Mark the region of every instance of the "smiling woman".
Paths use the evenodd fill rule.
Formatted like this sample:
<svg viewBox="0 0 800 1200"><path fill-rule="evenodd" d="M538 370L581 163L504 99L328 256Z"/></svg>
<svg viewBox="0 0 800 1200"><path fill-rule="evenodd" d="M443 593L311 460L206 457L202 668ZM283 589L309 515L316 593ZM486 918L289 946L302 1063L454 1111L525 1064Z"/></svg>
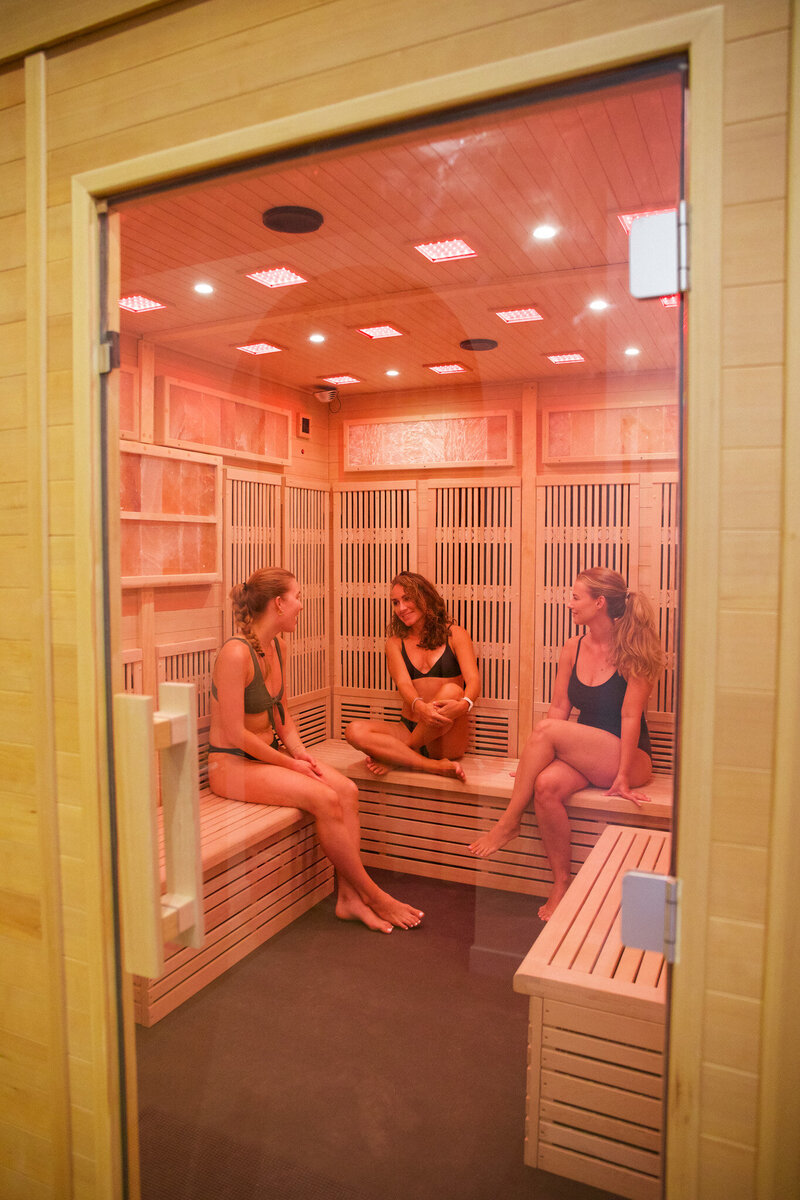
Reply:
<svg viewBox="0 0 800 1200"><path fill-rule="evenodd" d="M351 721L345 732L348 742L367 753L367 766L376 776L384 775L393 765L464 780L464 770L456 760L462 757L467 747L469 735L466 718L479 694L479 678L473 643L466 630L453 623L438 592L424 576L405 571L392 580L391 599L392 618L385 650L389 671L404 703L399 725L375 721Z"/></svg>

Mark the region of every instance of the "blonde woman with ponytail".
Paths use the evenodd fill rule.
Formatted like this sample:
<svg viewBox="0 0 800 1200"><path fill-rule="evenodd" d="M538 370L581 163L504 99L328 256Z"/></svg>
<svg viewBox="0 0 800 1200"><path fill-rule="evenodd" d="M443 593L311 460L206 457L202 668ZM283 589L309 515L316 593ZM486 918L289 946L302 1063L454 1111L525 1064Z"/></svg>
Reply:
<svg viewBox="0 0 800 1200"><path fill-rule="evenodd" d="M360 858L360 832L356 785L337 771L317 761L305 747L288 710L286 667L288 652L284 636L294 630L303 605L297 580L290 572L279 568L262 568L231 590L235 619L241 635L228 639L221 648L213 669L208 773L211 790L221 796L240 801L300 808L313 816L321 846L337 872L336 916L361 922L371 929L389 934L394 927L409 929L421 923L422 912L382 891L367 873Z"/></svg>
<svg viewBox="0 0 800 1200"><path fill-rule="evenodd" d="M538 912L543 921L551 918L570 882L571 834L565 803L574 792L590 784L605 789L605 795L623 798L639 806L649 801L640 790L652 776L651 746L645 715L650 692L664 662L651 604L643 594L629 591L623 576L606 568L589 568L577 576L568 606L574 621L586 631L570 639L562 650L551 704L546 717L531 733L521 757L508 807L495 826L469 847L477 857L487 857L518 836L522 814L533 799L539 829L553 875L552 891ZM577 722L568 721L574 707L579 713Z"/></svg>

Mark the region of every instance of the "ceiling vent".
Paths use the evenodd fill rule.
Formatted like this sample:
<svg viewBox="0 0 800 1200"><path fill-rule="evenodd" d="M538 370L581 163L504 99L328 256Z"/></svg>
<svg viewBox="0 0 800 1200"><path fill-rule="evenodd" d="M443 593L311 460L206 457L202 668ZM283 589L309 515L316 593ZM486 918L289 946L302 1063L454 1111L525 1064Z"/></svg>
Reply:
<svg viewBox="0 0 800 1200"><path fill-rule="evenodd" d="M271 207L262 214L262 220L265 226L271 230L282 233L297 234L314 232L320 228L324 220L323 215L315 209L300 206L288 205Z"/></svg>

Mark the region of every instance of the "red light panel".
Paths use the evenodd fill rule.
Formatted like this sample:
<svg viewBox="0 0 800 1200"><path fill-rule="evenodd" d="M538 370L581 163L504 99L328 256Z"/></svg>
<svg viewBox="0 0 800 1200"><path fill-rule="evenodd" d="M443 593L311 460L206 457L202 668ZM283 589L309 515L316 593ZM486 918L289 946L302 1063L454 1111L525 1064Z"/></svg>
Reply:
<svg viewBox="0 0 800 1200"><path fill-rule="evenodd" d="M476 252L462 239L456 238L436 242L417 244L414 248L431 262L451 261L475 256Z"/></svg>
<svg viewBox="0 0 800 1200"><path fill-rule="evenodd" d="M543 320L542 315L533 307L508 310L496 311L497 316L506 323L519 323Z"/></svg>
<svg viewBox="0 0 800 1200"><path fill-rule="evenodd" d="M661 304L666 308L676 308L679 303L679 295L662 296L660 299Z"/></svg>
<svg viewBox="0 0 800 1200"><path fill-rule="evenodd" d="M307 282L305 278L286 267L278 267L247 274L247 277L264 286L272 288L284 287Z"/></svg>
<svg viewBox="0 0 800 1200"><path fill-rule="evenodd" d="M357 331L367 337L374 340L399 336L402 336L401 331L390 325L386 324L360 328Z"/></svg>
<svg viewBox="0 0 800 1200"><path fill-rule="evenodd" d="M119 307L127 311L136 313L156 310L165 308L164 304L138 294L119 299Z"/></svg>
<svg viewBox="0 0 800 1200"><path fill-rule="evenodd" d="M280 352L282 348L268 343L261 342L250 344L237 346L236 348L241 351L251 355L261 355Z"/></svg>
<svg viewBox="0 0 800 1200"><path fill-rule="evenodd" d="M329 377L324 377L324 382L336 386L359 383L362 382L360 379L351 375L343 374L345 375L337 375Z"/></svg>
<svg viewBox="0 0 800 1200"><path fill-rule="evenodd" d="M553 363L559 365L563 364L576 363L585 361L584 356L578 353L569 353L565 354L547 355L546 357Z"/></svg>
<svg viewBox="0 0 800 1200"><path fill-rule="evenodd" d="M465 372L466 368L461 363L444 363L440 364L426 365L426 368L437 374L452 374Z"/></svg>

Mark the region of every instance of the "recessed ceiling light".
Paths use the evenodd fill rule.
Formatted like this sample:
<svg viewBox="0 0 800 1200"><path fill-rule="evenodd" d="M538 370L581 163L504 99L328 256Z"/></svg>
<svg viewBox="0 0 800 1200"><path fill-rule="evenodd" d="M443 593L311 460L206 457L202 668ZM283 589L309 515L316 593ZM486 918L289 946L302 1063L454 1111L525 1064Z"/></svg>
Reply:
<svg viewBox="0 0 800 1200"><path fill-rule="evenodd" d="M306 207L293 205L284 205L270 208L262 214L263 225L274 231L286 233L299 234L313 232L320 228L324 220L321 213L314 209Z"/></svg>
<svg viewBox="0 0 800 1200"><path fill-rule="evenodd" d="M453 362L455 363L426 364L426 368L437 374L452 374L465 372L466 368L461 363Z"/></svg>
<svg viewBox="0 0 800 1200"><path fill-rule="evenodd" d="M624 352L626 356L634 357L640 355L640 349L634 346L626 348Z"/></svg>
<svg viewBox="0 0 800 1200"><path fill-rule="evenodd" d="M624 228L625 232L629 234L633 223L637 218L657 215L663 213L675 211L674 206L670 208L666 208L654 210L646 210L630 213L618 214L618 219Z"/></svg>
<svg viewBox="0 0 800 1200"><path fill-rule="evenodd" d="M276 288L308 282L305 278L288 268L284 267L279 267L247 274L247 277L266 287Z"/></svg>
<svg viewBox="0 0 800 1200"><path fill-rule="evenodd" d="M194 291L199 294L204 295L212 295L215 289L210 283L204 282L200 282L194 285Z"/></svg>
<svg viewBox="0 0 800 1200"><path fill-rule="evenodd" d="M315 333L310 335L308 340L313 343L324 343L326 339L324 334L319 333Z"/></svg>
<svg viewBox="0 0 800 1200"><path fill-rule="evenodd" d="M390 369L386 371L386 375L392 377L399 376L399 371L395 369Z"/></svg>
<svg viewBox="0 0 800 1200"><path fill-rule="evenodd" d="M608 307L608 302L601 298L596 298L589 303L589 308L595 311L602 311Z"/></svg>
<svg viewBox="0 0 800 1200"><path fill-rule="evenodd" d="M388 324L359 328L358 332L369 338L374 340L378 339L402 336L401 331Z"/></svg>
<svg viewBox="0 0 800 1200"><path fill-rule="evenodd" d="M679 296L677 295L662 296L660 299L661 304L666 308L674 308L678 306L679 300Z"/></svg>
<svg viewBox="0 0 800 1200"><path fill-rule="evenodd" d="M542 315L533 307L496 311L496 315L506 323L519 323L542 320Z"/></svg>
<svg viewBox="0 0 800 1200"><path fill-rule="evenodd" d="M546 357L553 363L559 365L561 364L576 363L585 361L584 356L578 353L569 353L565 354L546 355Z"/></svg>
<svg viewBox="0 0 800 1200"><path fill-rule="evenodd" d="M142 295L138 294L119 299L119 306L128 311L138 313L162 309L166 306Z"/></svg>
<svg viewBox="0 0 800 1200"><path fill-rule="evenodd" d="M324 377L324 382L337 386L349 384L353 384L362 382L359 378L346 374L328 377Z"/></svg>
<svg viewBox="0 0 800 1200"><path fill-rule="evenodd" d="M237 349L251 355L261 355L279 352L283 348L264 342L236 346Z"/></svg>
<svg viewBox="0 0 800 1200"><path fill-rule="evenodd" d="M431 243L417 244L414 248L432 262L450 261L475 256L476 252L463 239L456 238Z"/></svg>
<svg viewBox="0 0 800 1200"><path fill-rule="evenodd" d="M539 240L550 240L556 235L558 231L554 226L547 224L543 224L533 229L533 237Z"/></svg>

